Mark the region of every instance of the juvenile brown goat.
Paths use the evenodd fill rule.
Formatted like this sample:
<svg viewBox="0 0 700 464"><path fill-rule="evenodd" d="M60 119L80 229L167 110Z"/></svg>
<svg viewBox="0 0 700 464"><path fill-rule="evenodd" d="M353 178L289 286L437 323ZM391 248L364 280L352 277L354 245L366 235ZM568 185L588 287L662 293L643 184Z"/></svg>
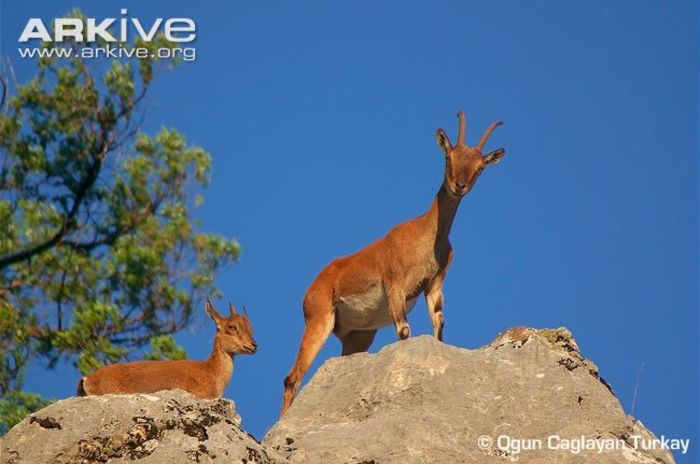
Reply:
<svg viewBox="0 0 700 464"><path fill-rule="evenodd" d="M237 313L233 305L229 303L230 315L223 318L207 298L204 308L216 324L216 333L212 352L208 359L202 361L186 360L164 361L144 361L116 364L103 367L90 376L83 377L78 384L76 393L80 396L111 394L150 393L162 390L179 389L185 390L202 399L212 399L222 397L225 389L230 381L233 371L233 357L237 354L252 354L256 352L257 345L253 338L251 325L246 310L242 315Z"/></svg>

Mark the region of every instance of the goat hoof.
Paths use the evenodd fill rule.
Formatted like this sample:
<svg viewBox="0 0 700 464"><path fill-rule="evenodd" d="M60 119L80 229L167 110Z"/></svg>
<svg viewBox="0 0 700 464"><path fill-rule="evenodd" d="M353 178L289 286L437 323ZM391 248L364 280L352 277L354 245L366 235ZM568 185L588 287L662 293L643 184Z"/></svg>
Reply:
<svg viewBox="0 0 700 464"><path fill-rule="evenodd" d="M410 337L410 328L406 325L402 327L401 327L398 334L400 339L403 340L404 340Z"/></svg>

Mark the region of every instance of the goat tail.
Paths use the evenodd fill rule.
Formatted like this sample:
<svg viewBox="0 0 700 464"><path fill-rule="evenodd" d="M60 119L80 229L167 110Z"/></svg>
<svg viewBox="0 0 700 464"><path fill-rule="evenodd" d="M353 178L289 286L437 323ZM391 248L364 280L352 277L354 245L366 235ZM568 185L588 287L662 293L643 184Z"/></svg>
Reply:
<svg viewBox="0 0 700 464"><path fill-rule="evenodd" d="M88 394L85 389L85 382L86 378L82 377L78 382L77 384L76 391L77 396L88 396Z"/></svg>

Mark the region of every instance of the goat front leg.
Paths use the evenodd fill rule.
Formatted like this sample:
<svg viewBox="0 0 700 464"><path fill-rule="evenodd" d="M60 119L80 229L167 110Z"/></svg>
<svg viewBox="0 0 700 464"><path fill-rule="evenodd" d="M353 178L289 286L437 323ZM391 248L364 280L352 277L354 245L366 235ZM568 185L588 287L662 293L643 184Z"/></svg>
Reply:
<svg viewBox="0 0 700 464"><path fill-rule="evenodd" d="M438 276L424 292L429 315L431 319L434 331L434 335L439 341L443 341L443 329L445 321L443 310L444 304L444 298L442 290L442 286L443 280L442 276Z"/></svg>
<svg viewBox="0 0 700 464"><path fill-rule="evenodd" d="M406 313L406 296L404 292L394 286L387 289L389 310L390 315L394 323L397 335L401 341L410 337L410 327L407 320Z"/></svg>

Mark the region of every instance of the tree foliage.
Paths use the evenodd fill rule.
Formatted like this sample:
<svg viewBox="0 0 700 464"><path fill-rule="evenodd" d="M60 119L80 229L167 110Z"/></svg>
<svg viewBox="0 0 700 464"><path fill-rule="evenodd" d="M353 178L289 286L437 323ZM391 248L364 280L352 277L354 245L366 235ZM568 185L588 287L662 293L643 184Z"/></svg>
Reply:
<svg viewBox="0 0 700 464"><path fill-rule="evenodd" d="M199 193L209 182L211 158L202 148L189 145L177 130L164 128L153 135L141 131L149 88L157 71L176 63L154 58L89 62L74 57L69 59L40 58L35 78L17 87L10 97L3 97L0 129L0 422L13 420L42 403L39 397L21 392L25 370L30 362L44 362L51 369L61 360L70 360L85 374L107 363L143 355L141 348L152 345L151 359L184 358L184 351L176 346L171 335L190 323L195 306L205 294L218 294L214 281L217 270L240 255L237 241L201 231L201 224L193 218L192 211L202 201ZM153 42L133 44L153 49L170 45L161 38ZM66 46L78 49L85 44L53 45L45 42L44 47Z"/></svg>

